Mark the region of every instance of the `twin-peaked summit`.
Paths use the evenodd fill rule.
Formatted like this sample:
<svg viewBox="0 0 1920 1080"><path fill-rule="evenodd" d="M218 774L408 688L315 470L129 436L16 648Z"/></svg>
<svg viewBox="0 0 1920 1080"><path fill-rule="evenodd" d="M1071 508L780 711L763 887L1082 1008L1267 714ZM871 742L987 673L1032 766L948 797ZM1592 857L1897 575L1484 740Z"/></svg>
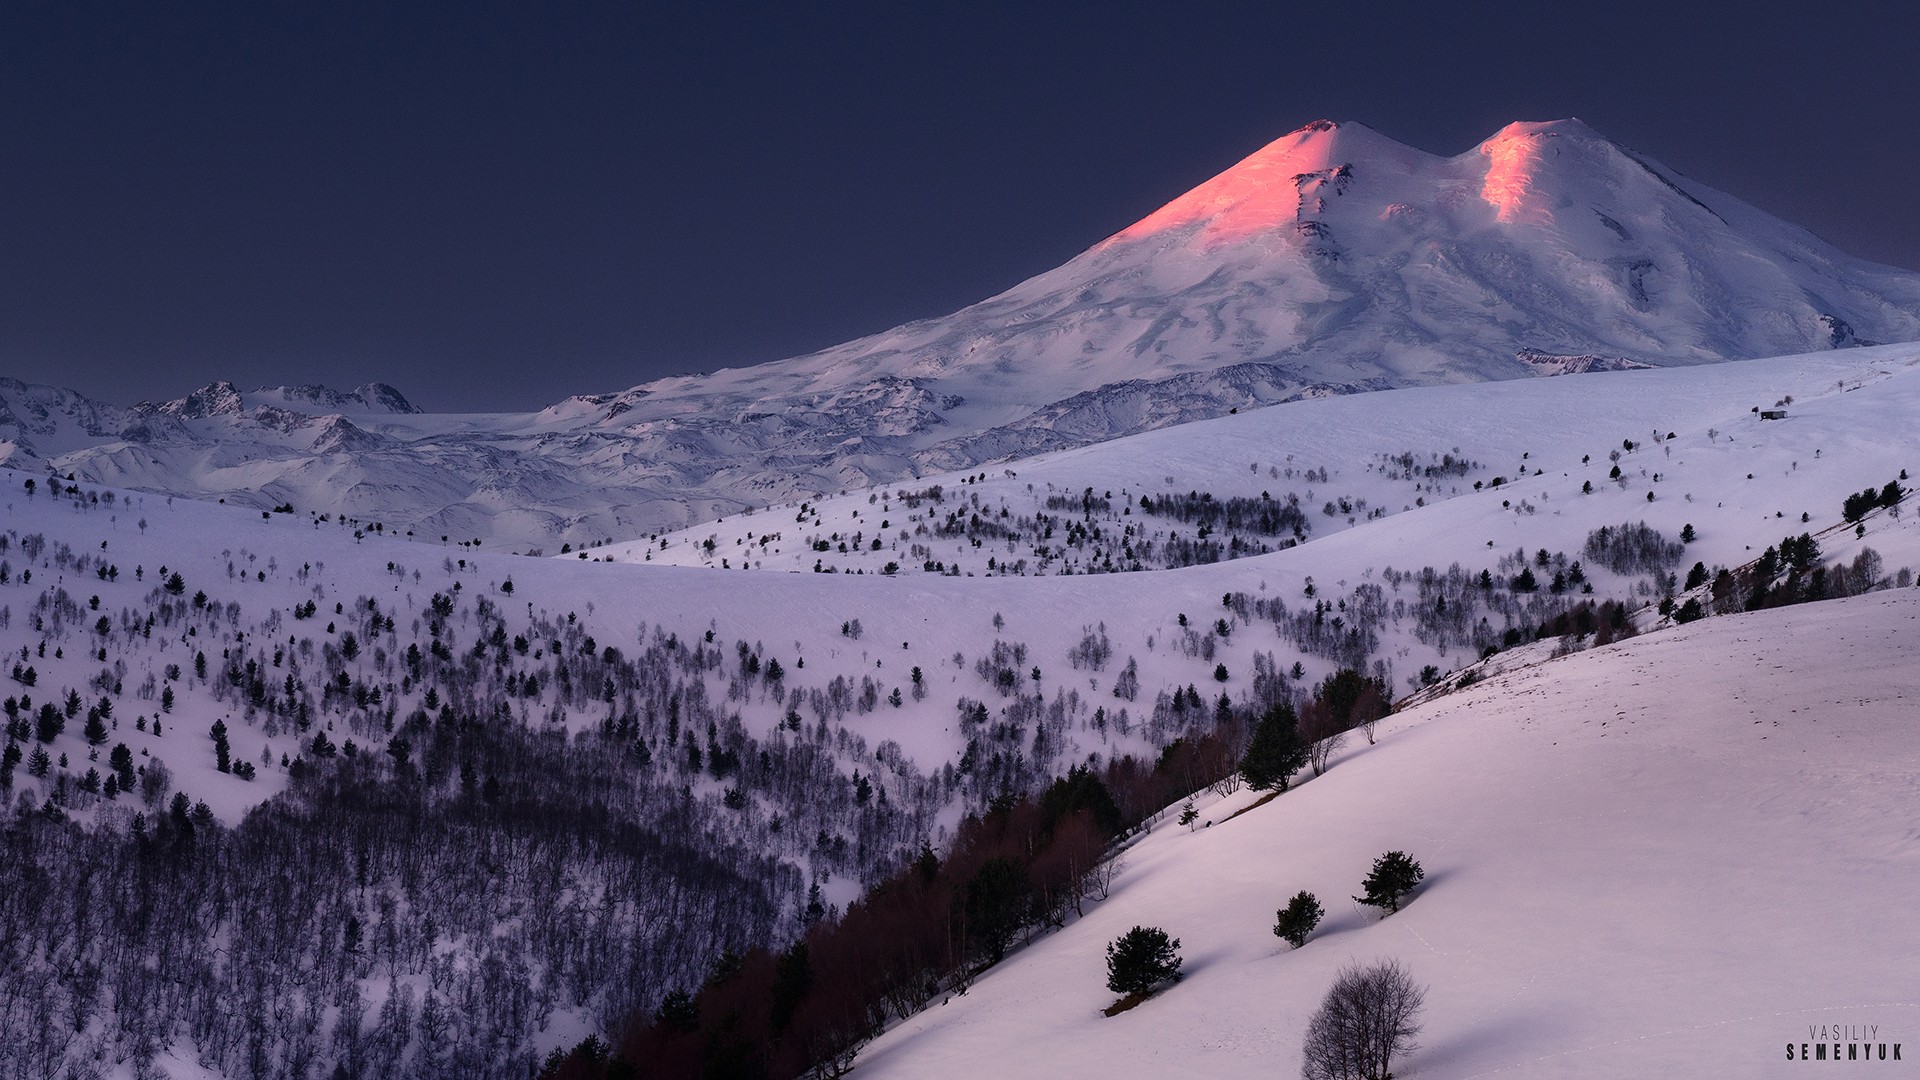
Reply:
<svg viewBox="0 0 1920 1080"><path fill-rule="evenodd" d="M1511 124L1462 154L1446 157L1405 146L1360 124L1319 121L1283 136L1070 261L975 306L791 361L660 388L667 396L724 386L757 391L802 387L815 396L854 374L905 376L967 399L986 428L1022 422L1035 405L1074 410L1073 397L1113 383L1232 373L1242 404L1299 394L1516 377L1533 373L1526 356L1611 357L1656 364L1712 362L1920 337L1920 274L1852 259L1808 233L1614 144L1578 120ZM989 458L1025 444L1001 440L979 452ZM1190 378L1172 387L1184 401L1194 388ZM1082 417L1102 429L1110 418Z"/></svg>
<svg viewBox="0 0 1920 1080"><path fill-rule="evenodd" d="M140 422L120 425L109 411L0 381L0 458L127 486L325 510L528 547L634 535L813 493L1021 457L1297 397L1637 366L1706 363L1920 339L1920 274L1850 258L1808 233L1614 144L1578 120L1513 124L1451 158L1406 146L1360 124L1317 121L1272 142L1070 261L977 304L802 357L569 399L533 414L460 418L410 415L403 398L376 386L348 396L308 388L250 402L220 384ZM316 411L354 413L321 426L296 422ZM46 431L51 409L73 421Z"/></svg>
<svg viewBox="0 0 1920 1080"><path fill-rule="evenodd" d="M1022 327L1068 318L1106 354L1135 354L1182 368L1245 361L1281 362L1328 383L1414 383L1514 377L1527 373L1518 353L1599 354L1656 363L1710 362L1920 336L1920 281L1913 273L1851 259L1804 231L1676 174L1572 120L1511 124L1464 153L1448 158L1408 147L1357 123L1315 122L1274 141L1069 263L989 302L1014 305Z"/></svg>
<svg viewBox="0 0 1920 1080"><path fill-rule="evenodd" d="M1545 123L1512 123L1466 153L1448 159L1401 144L1357 122L1315 121L1272 142L1113 237L1102 247L1169 234L1211 245L1287 230L1300 221L1320 219L1336 208L1327 197L1347 194L1358 174L1367 180L1354 205L1369 212L1438 203L1456 228L1484 227L1492 223L1553 224L1555 203L1569 201L1588 180L1617 184L1619 166L1652 169L1575 118ZM1609 199L1603 192L1589 192L1590 197Z"/></svg>
<svg viewBox="0 0 1920 1080"><path fill-rule="evenodd" d="M1920 274L1852 259L1809 234L1610 142L1579 120L1511 124L1468 151L1448 158L1408 147L1359 124L1318 121L1280 138L1069 262L975 306L804 357L685 383L653 383L650 400L623 396L624 424L668 415L686 393L825 400L855 381L902 377L946 404L927 407L945 426L923 425L903 444L896 428L861 442L861 453L906 450L920 463L954 468L1294 396L1504 378L1608 366L1702 363L1920 338Z"/></svg>

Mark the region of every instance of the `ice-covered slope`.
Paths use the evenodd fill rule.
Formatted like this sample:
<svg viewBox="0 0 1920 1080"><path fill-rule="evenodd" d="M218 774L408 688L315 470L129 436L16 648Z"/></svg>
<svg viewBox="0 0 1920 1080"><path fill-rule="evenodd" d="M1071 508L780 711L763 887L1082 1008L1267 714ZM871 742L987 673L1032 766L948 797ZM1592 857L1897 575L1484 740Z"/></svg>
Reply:
<svg viewBox="0 0 1920 1080"><path fill-rule="evenodd" d="M1390 718L1378 744L1338 760L1327 774L1229 822L1224 817L1250 796L1200 807L1213 826L1192 833L1167 822L1134 846L1111 900L982 977L968 992L907 1021L863 1052L860 1071L877 1079L971 1076L1266 1077L1296 1073L1306 1021L1338 969L1353 961L1398 958L1428 990L1423 1048L1396 1066L1396 1075L1422 1077L1800 1076L1802 1044L1903 1044L1903 1061L1916 1052L1920 1015L1903 958L1920 951L1920 928L1901 916L1920 877L1920 730L1911 721L1919 689L1910 667L1920 601L1909 591L1719 619L1551 662ZM1103 944L1135 925L1159 926L1182 940L1186 979L1138 1008L1107 1019ZM1349 900L1376 854L1402 848L1422 862L1428 877L1404 910L1384 920ZM1318 895L1329 915L1303 949L1291 951L1270 933L1276 909L1302 888Z"/></svg>
<svg viewBox="0 0 1920 1080"><path fill-rule="evenodd" d="M323 390L242 397L219 383L134 424L114 423L107 408L47 389L0 384L0 445L15 463L40 462L102 482L269 505L284 501L435 535L482 538L519 549L631 536L766 503L1065 448L1292 398L1650 364L1690 364L1920 338L1920 275L1847 257L1808 234L1608 141L1578 121L1510 125L1467 152L1447 158L1401 145L1358 124L1318 122L1286 136L1071 261L972 307L798 358L565 400L533 415L475 417L412 416L375 393L348 407ZM65 420L50 431L27 415L54 398Z"/></svg>

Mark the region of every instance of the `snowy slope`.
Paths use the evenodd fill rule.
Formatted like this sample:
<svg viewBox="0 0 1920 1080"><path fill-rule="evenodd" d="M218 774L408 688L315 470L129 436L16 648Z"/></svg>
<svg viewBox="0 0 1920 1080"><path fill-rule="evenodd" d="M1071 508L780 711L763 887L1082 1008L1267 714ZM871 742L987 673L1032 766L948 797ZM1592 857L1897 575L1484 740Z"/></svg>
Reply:
<svg viewBox="0 0 1920 1080"><path fill-rule="evenodd" d="M1142 511L1140 498L1199 491L1225 498L1297 498L1308 520L1304 546L1255 561L1264 567L1299 567L1302 574L1361 574L1367 567L1485 561L1488 548L1573 549L1591 528L1642 518L1673 536L1690 522L1702 537L1687 559L1739 565L1782 534L1832 526L1842 495L1884 482L1917 462L1900 419L1920 409L1920 348L1895 346L1677 369L1595 373L1544 380L1423 388L1287 403L961 474L936 474L905 483L791 504L581 553L590 558L741 569L881 573L892 562L900 574L923 575L929 564L974 575L1083 573L1103 568L1123 543L1142 545L1196 535L1196 526ZM972 516L1011 526L1045 515L1055 535L972 543L984 530L967 528ZM1472 467L1433 478L1407 476L1390 460L1407 453L1419 467L1450 456ZM1074 521L1102 528L1102 536L1069 543L1066 529ZM1790 398L1785 421L1761 420L1756 413ZM1290 539L1246 532L1247 542L1277 545ZM1107 508L1082 510L1088 488ZM961 527L939 529L957 509ZM1608 480L1617 458L1625 483Z"/></svg>
<svg viewBox="0 0 1920 1080"><path fill-rule="evenodd" d="M818 747L821 772L801 788L749 791L743 808L728 803L728 783L661 749L653 766L686 794L702 821L726 823L750 849L765 852L800 897L808 880L825 874L824 899L844 905L896 849L915 850L922 839L939 845L962 810L992 793L951 779L968 743L995 740L993 752L1026 756L1028 781L1086 760L1148 751L1212 717L1166 714L1166 692L1195 684L1210 702L1220 693L1247 707L1257 700L1256 671L1301 670L1292 687L1308 687L1338 665L1332 653L1303 646L1296 623L1248 613L1251 602L1284 600L1297 616L1321 603L1330 621L1369 619L1376 637L1357 663L1388 672L1396 691L1410 688L1422 666L1456 669L1478 657L1478 638L1430 634L1423 612L1431 607L1426 568L1442 579L1456 563L1465 577L1487 569L1499 576L1483 602L1504 605L1508 615L1484 607L1495 643L1515 616L1529 625L1552 606L1542 593L1523 600L1510 593L1505 579L1538 548L1578 558L1591 529L1644 519L1671 538L1687 523L1700 534L1673 569L1682 572L1691 561L1737 566L1789 533L1817 532L1825 559L1851 563L1869 546L1883 555L1877 585L1907 584L1920 560L1920 523L1914 514L1879 510L1864 519L1864 538L1839 523L1843 495L1885 482L1912 466L1911 418L1920 404L1920 350L1885 346L1745 363L1646 371L1604 372L1486 386L1422 388L1255 411L1012 465L975 484L950 480L953 491L1030 509L1042 505L1049 489L1074 495L1095 484L1130 485L1143 470L1151 487L1247 494L1289 480L1283 469L1327 469L1329 479L1313 481L1315 499L1362 498L1390 513L1336 521L1318 513L1307 542L1281 552L1167 572L1063 576L979 576L986 552L966 547L961 575L927 573L744 573L693 566L596 561L621 552L610 546L589 550L586 558L530 559L463 544L406 539L300 509L286 514L76 484L80 495L50 496L44 473L0 470L0 655L38 670L35 687L7 683L3 697L30 692L37 708L71 687L84 692L84 704L111 697L114 711L106 743L88 748L76 717L46 748L68 760L41 779L17 769L11 798L18 807L39 808L65 786L72 817L111 829L125 829L137 802L124 796L114 805L73 794L75 782L90 768L103 768L109 747L125 741L141 764L162 758L174 774L173 789L204 801L229 824L290 783L281 755L300 752L307 739L249 709L221 683L226 653L265 665L273 693L293 670L267 658L284 643L299 648L297 691L322 700L321 687L342 677L383 694L378 705L322 708L315 721L339 744L354 736L377 763L386 739L381 710L392 709L401 720L425 702L426 685L404 680L397 659L412 643L427 651L428 609L436 593L456 597L447 626L458 656L481 672L488 710L506 702L513 722L538 731L568 730L589 746L617 709L617 702L560 708L552 686L554 659L540 659L541 643L586 637L632 656L674 638L673 656L699 655L695 680L725 736L746 748ZM1277 957L1265 926L1280 889L1310 888L1326 897L1346 896L1371 857L1388 846L1405 845L1422 857L1434 878L1411 910L1382 927L1364 931L1353 913L1337 907L1327 927L1328 942L1372 940L1417 928L1467 969L1414 967L1436 985L1432 1063L1469 1062L1461 1076L1513 1065L1528 1076L1560 1066L1527 1061L1620 1038L1610 1023L1641 1018L1580 999L1560 971L1590 961L1613 990L1636 978L1747 969L1739 935L1754 929L1758 915L1731 919L1695 899L1691 877L1666 872L1703 857L1697 846L1663 844L1639 829L1645 822L1707 821L1735 860L1779 839L1778 821L1836 813L1840 802L1795 803L1784 780L1752 798L1731 787L1754 763L1721 757L1713 728L1698 742L1684 729L1641 718L1623 697L1634 740L1659 735L1651 760L1612 758L1615 719L1586 692L1567 690L1561 700L1579 702L1578 715L1537 713L1547 749L1522 741L1510 768L1477 780L1471 768L1515 737L1513 707L1483 696L1451 697L1391 725L1380 747L1354 753L1325 777L1235 823L1189 837L1162 828L1133 856L1139 877L1087 920L1091 944L1074 945L1074 929L1031 952L1035 964L1051 949L1081 949L1095 958L1109 933L1098 920L1161 921L1187 940L1193 981L1113 1023L1135 1023L1195 1001L1206 1019L1182 1013L1182 1031L1219 1030L1217 1044L1184 1047L1185 1058L1152 1059L1143 1042L1112 1041L1160 1074L1178 1075L1181 1060L1198 1060L1197 1075L1230 1074L1263 1047L1290 1070L1302 1003L1317 995L1335 961L1316 962L1311 981L1269 992L1264 984L1227 978L1264 978L1265 965L1312 961L1318 941L1297 957ZM1800 627L1815 611L1892 612L1867 599L1667 630L1646 610L1636 620L1653 633L1630 646L1648 663L1624 669L1591 653L1550 664L1544 671L1592 671L1592 681L1649 695L1668 716L1693 701L1692 712L1714 719L1734 690L1667 671L1711 668L1703 653L1737 657L1720 627ZM1658 905L1648 917L1687 939L1671 942L1663 929L1653 943L1680 958L1669 967L1610 967L1590 949L1569 957L1551 952L1546 919L1563 917L1577 894L1607 896L1608 912L1631 909L1605 872L1628 858L1619 845L1644 840L1657 873L1628 879ZM1416 915L1452 911L1439 902L1485 867L1485 888L1505 897L1526 895L1524 872L1548 859L1570 889L1551 912L1517 911L1502 922L1424 924ZM1026 1021L978 1013L995 1041L1020 1046L1021 1031L1068 1035L1096 1007L1100 976L1075 959L1072 976L1046 986L1053 1006L1020 1006ZM904 1075L943 1075L970 1049L943 1040L969 1037L945 1017L968 1016L959 1005L986 1002L996 974L965 998L907 1024L902 1033L941 1028L913 1050L873 1049L872 1065ZM889 795L892 829L859 860L822 854L815 830L841 827L856 771ZM1845 655L1806 670L1811 688L1740 695L1758 708L1850 708L1879 694ZM1457 449L1481 464L1426 493L1368 468L1379 452L1428 454ZM1234 865L1221 884L1207 881L1201 868L1165 861L1233 837L1249 823L1279 819L1324 797L1333 800L1318 816L1219 855ZM1863 829L1868 849L1852 848L1836 823L1837 846L1806 863L1828 880L1848 880L1876 858L1904 858L1903 842ZM159 567L183 574L182 605L204 589L213 610L142 633L138 620L156 606ZM527 1021L517 1040L537 1040L541 1049L578 1038L596 1024L588 1004ZM1745 1012L1691 1013L1659 1033L1745 1016L1782 1014L1797 1033L1802 1004L1748 1000L1765 990L1761 979L1750 979L1749 998L1734 999ZM1588 568L1595 599L1624 598L1637 605L1655 599L1647 574ZM1874 641L1910 638L1910 625L1863 614L1859 665L1893 668ZM215 718L226 721L236 760L260 764L254 781L217 771L208 728ZM1013 672L1018 696L1003 690L980 667L998 645L1026 649ZM1587 719L1608 722L1605 738L1564 764L1547 758L1576 742L1561 730ZM717 522L712 528L809 530L784 508ZM880 508L854 495L821 503L820 516L846 526ZM1501 652L1488 669L1544 660L1564 643L1552 638ZM1495 1003L1532 1000L1526 979L1538 980L1537 1012L1477 1029L1472 1018L1502 1016ZM788 672L780 693L745 672L745 656L779 660ZM1075 666L1074 651L1092 632L1108 637L1113 656L1097 666ZM169 685L178 698L161 734L137 726L159 714L158 691ZM398 630L367 634L362 606L369 601L394 618ZM1814 775L1849 775L1846 763L1816 755L1804 758ZM992 725L969 725L960 718L962 698L984 703ZM1790 396L1787 420L1763 422L1750 411ZM498 691L501 675L539 676L539 690ZM1368 777L1372 768L1387 769L1360 794L1334 799L1351 777ZM1911 761L1911 747L1876 740L1877 760ZM1665 641L1704 643L1677 649L1677 667L1652 666ZM1607 480L1611 454L1625 439L1638 445L1620 456L1623 484ZM647 713L642 736L664 748L664 719ZM1833 986L1805 966L1789 969L1792 985ZM1562 854L1563 834L1593 845L1593 859ZM1138 696L1117 696L1123 668L1137 664ZM1613 938L1623 956L1645 933L1637 922ZM1880 789L1856 784L1869 811L1884 813ZM1763 654L1752 678L1757 686L1776 673L1773 654ZM669 538L668 555L699 546L697 532ZM872 569L873 552L858 560L832 552L842 570ZM1169 913L1188 906L1208 918L1192 930ZM1869 906L1890 907L1893 901L1870 884L1858 890ZM357 658L340 653L345 630L363 634ZM1649 1059L1621 1058L1630 1074L1659 1073ZM1216 894L1251 906L1233 913L1208 907ZM1572 798L1564 810L1502 800ZM1323 840L1335 827L1355 837L1352 850ZM1481 892L1468 892L1469 910L1500 909ZM1291 867L1285 882L1259 876L1256 867ZM1436 804L1443 796L1460 802L1460 818L1448 818ZM380 423L433 425L436 419L397 415ZM532 656L503 644L518 635L532 638ZM802 715L800 731L782 731L789 706ZM1455 987L1442 1027L1442 975ZM1506 476L1501 487L1472 491L1472 480ZM192 672L196 652L211 656L206 678ZM500 626L502 645L482 647L489 624ZM1796 841L1781 840L1789 865L1804 854ZM1738 878L1741 889L1773 897L1749 875ZM1682 1004L1691 1009L1711 998L1696 988ZM1857 1001L1878 1000L1878 984L1864 984ZM1511 940L1491 941L1502 925L1522 931ZM1229 986L1234 1000L1215 999L1207 986ZM293 609L310 600L319 613L304 620ZM1156 894L1164 898L1138 910L1121 906ZM1768 1032L1769 1055L1791 1036ZM1270 1000L1295 1011L1288 1020L1269 1010ZM819 705L838 682L840 705ZM1532 1024L1542 1033L1522 1038L1511 1030ZM1740 832L1752 810L1760 814L1750 834ZM1792 675L1801 660L1782 660L1778 669ZM1370 946L1351 955L1382 955L1390 948ZM1796 646L1821 634L1794 630ZM1579 1068L1606 1056L1576 1055ZM1774 640L1784 632L1749 635L1757 642ZM1789 743L1810 753L1828 744ZM195 1058L189 1046L176 1052L183 1063ZM1551 602L1562 606L1580 597L1572 592ZM1403 830L1407 819L1422 823L1411 836ZM912 692L918 668L925 694ZM1738 665L1726 680L1749 678ZM1802 902L1827 894L1785 896ZM1104 1042L1111 1028L1091 1029ZM1173 848L1176 839L1201 847Z"/></svg>
<svg viewBox="0 0 1920 1080"><path fill-rule="evenodd" d="M223 383L116 423L116 410L49 388L0 383L0 459L143 489L340 513L426 534L482 539L518 550L633 536L774 502L1031 455L1301 397L1632 366L1690 364L1920 338L1920 275L1848 258L1810 235L1610 142L1577 120L1510 125L1473 149L1449 158L1402 146L1358 124L1319 122L1285 136L1073 260L977 305L799 358L568 399L532 415L413 416L391 392L274 391L243 395ZM63 421L41 423L49 403Z"/></svg>
<svg viewBox="0 0 1920 1080"><path fill-rule="evenodd" d="M1282 670L1299 661L1310 684L1338 665L1302 648L1270 622L1223 609L1222 595L1236 592L1309 610L1317 599L1343 607L1368 586L1385 602L1371 659L1389 664L1398 693L1427 664L1451 671L1478 657L1423 636L1417 616L1420 583L1386 575L1450 567L1508 575L1500 561L1543 548L1576 558L1592 529L1644 520L1671 539L1690 523L1699 535L1677 565L1740 566L1788 534L1818 532L1825 560L1848 562L1869 546L1882 556L1884 577L1920 564L1920 517L1875 512L1862 539L1839 527L1843 495L1885 482L1915 463L1908 425L1920 402L1920 352L1894 347L1663 371L1605 373L1475 388L1435 388L1291 405L1062 454L978 485L984 499L1033 500L1048 481L1063 491L1125 483L1140 470L1176 490L1276 484L1265 472L1293 437L1333 479L1314 487L1316 499L1407 487L1364 469L1374 451L1464 449L1510 481L1498 489L1434 493L1424 507L1387 504L1389 515L1348 525L1319 514L1308 543L1267 555L1166 572L1059 577L985 576L985 550L966 547L962 577L910 569L891 577L877 572L884 552L830 558L856 574L760 573L655 565L682 554L704 561L697 536L722 529L804 537L879 510L860 496L822 504L826 525L802 527L783 511L740 516L674 539L651 561L617 545L591 551L588 559L533 559L357 531L345 523L136 494L106 508L25 496L16 471L0 504L14 538L33 532L128 570L117 581L64 585L79 600L98 593L107 613L140 608L160 564L182 571L190 587L242 605L242 629L280 613L280 632L317 635L326 618L296 624L287 613L306 599L330 606L369 595L411 619L455 583L514 612L575 615L601 642L631 649L658 628L690 639L713 628L724 655L712 692L722 696L734 663L729 642L747 640L790 668L790 685L820 687L836 676L907 696L837 721L872 750L891 740L924 773L953 760L966 744L954 714L960 696L1006 705L974 667L995 641L1026 645L1043 678L1023 692L1076 696L1062 760L1141 748L1140 738L1090 726L1096 707L1145 719L1157 690L1191 684L1245 699L1258 656L1271 652ZM35 644L25 605L46 578L48 550L29 590L12 555L12 630L0 630L7 651ZM1645 576L1587 566L1595 598L1652 603ZM1096 626L1110 637L1114 658L1099 671L1075 667L1069 653ZM126 687L189 653L163 641L140 645ZM784 708L760 690L736 705L750 731L778 726ZM40 667L77 686L99 667L73 654ZM220 804L234 814L274 789L267 777L253 787L220 777L238 801ZM1113 697L1115 678L1133 659L1144 694L1134 702ZM1746 409L1796 394L1788 421L1758 421ZM1621 457L1624 484L1607 481L1608 453L1627 438L1646 441ZM252 759L266 738L236 726L236 753ZM909 673L921 668L928 694L913 698ZM1517 481L1520 454L1543 474ZM1654 444L1650 434L1671 422L1676 438ZM1224 616L1230 636L1204 632ZM1243 453L1263 466L1255 479Z"/></svg>
<svg viewBox="0 0 1920 1080"><path fill-rule="evenodd" d="M1397 957L1428 990L1423 1048L1395 1068L1404 1077L1798 1076L1809 1067L1786 1056L1833 1026L1877 1033L1824 1040L1904 1044L1903 1061L1916 1052L1920 1015L1903 958L1920 951L1920 928L1901 916L1920 877L1920 740L1910 646L1920 632L1920 599L1909 591L1719 619L1551 662L1390 718L1377 746L1351 752L1322 777L1228 822L1249 794L1199 807L1214 827L1191 832L1166 822L1133 847L1112 898L981 978L969 991L904 1022L862 1053L861 1072L876 1078L973 1076L1268 1077L1298 1070L1302 1030L1337 969L1352 961ZM1185 980L1136 1009L1107 1019L1103 944L1140 923L1182 938ZM1385 920L1349 900L1375 855L1392 848L1411 852L1428 873L1407 908ZM1329 914L1297 953L1270 933L1275 910L1301 888L1317 894Z"/></svg>

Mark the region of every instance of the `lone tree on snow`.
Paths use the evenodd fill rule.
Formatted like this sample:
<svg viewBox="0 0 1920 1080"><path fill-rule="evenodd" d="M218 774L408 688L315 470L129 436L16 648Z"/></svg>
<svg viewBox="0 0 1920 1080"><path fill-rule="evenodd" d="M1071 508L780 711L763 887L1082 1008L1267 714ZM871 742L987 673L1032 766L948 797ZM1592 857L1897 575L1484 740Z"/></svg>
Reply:
<svg viewBox="0 0 1920 1080"><path fill-rule="evenodd" d="M1145 996L1161 983L1178 980L1182 958L1178 955L1179 939L1170 939L1162 929L1137 926L1110 943L1107 948L1108 988L1119 994Z"/></svg>
<svg viewBox="0 0 1920 1080"><path fill-rule="evenodd" d="M1417 1019L1424 1002L1425 989L1415 984L1396 959L1365 966L1357 964L1342 969L1308 1026L1304 1041L1303 1077L1307 1080L1391 1080L1391 1062L1397 1056L1403 1057L1418 1048L1414 1040L1422 1028Z"/></svg>
<svg viewBox="0 0 1920 1080"><path fill-rule="evenodd" d="M1325 912L1313 894L1303 890L1295 895L1285 908L1278 911L1274 934L1284 939L1294 948L1300 948L1315 928Z"/></svg>
<svg viewBox="0 0 1920 1080"><path fill-rule="evenodd" d="M1409 894L1425 875L1422 867L1404 852L1390 851L1376 859L1370 873L1363 882L1364 897L1353 897L1357 902L1383 908L1390 914L1398 911L1402 899Z"/></svg>

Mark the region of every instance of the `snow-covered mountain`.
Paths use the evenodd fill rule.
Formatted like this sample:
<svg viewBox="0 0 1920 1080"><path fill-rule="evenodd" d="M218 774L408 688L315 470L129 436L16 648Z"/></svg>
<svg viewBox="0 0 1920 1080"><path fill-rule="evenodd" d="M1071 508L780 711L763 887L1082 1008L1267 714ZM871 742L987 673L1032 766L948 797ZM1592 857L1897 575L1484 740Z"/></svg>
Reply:
<svg viewBox="0 0 1920 1080"><path fill-rule="evenodd" d="M114 443L157 445L219 441L284 443L314 452L359 448L339 436L354 427L344 417L415 414L420 412L396 388L375 382L345 393L317 385L263 388L244 394L228 381L217 381L175 400L122 407L95 401L70 390L0 377L0 463L25 469Z"/></svg>
<svg viewBox="0 0 1920 1080"><path fill-rule="evenodd" d="M780 500L1060 449L1280 401L1387 388L1742 359L1920 337L1920 274L1851 259L1809 234L1610 142L1577 120L1510 125L1466 153L1446 158L1401 145L1359 124L1318 122L1287 135L1062 266L964 310L786 361L655 381L618 393L570 398L531 415L417 416L391 388L369 387L348 396L314 388L241 394L220 383L163 406L116 410L59 390L0 383L0 455L105 483L268 506L282 504L522 549L633 535Z"/></svg>

